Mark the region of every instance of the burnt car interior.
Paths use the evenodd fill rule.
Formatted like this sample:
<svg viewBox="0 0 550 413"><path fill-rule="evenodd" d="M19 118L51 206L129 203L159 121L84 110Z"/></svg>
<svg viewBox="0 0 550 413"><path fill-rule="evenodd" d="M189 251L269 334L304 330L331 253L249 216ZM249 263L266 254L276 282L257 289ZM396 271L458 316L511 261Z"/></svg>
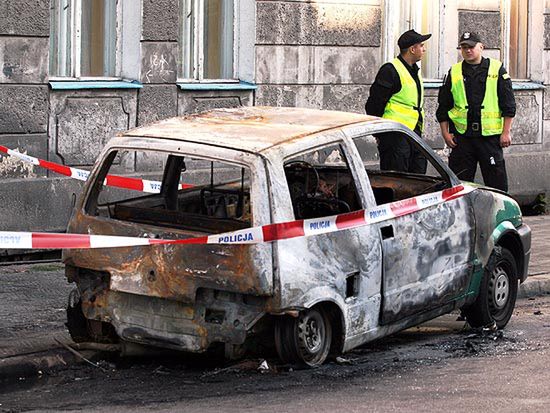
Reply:
<svg viewBox="0 0 550 413"><path fill-rule="evenodd" d="M287 160L284 165L285 173L296 219L308 219L350 212L362 209L353 178L343 151L339 145L330 145ZM377 205L380 205L442 190L451 186L450 179L443 168L409 136L404 135L403 139L409 139L426 155L428 167L425 174L410 173L380 169L380 164L377 141L384 138L384 132L375 136L367 135L354 139L366 169Z"/></svg>
<svg viewBox="0 0 550 413"><path fill-rule="evenodd" d="M363 209L357 193L354 181L341 147L337 144L298 156L286 161L284 165L285 174L296 219L308 219L350 212Z"/></svg>
<svg viewBox="0 0 550 413"><path fill-rule="evenodd" d="M86 210L88 214L119 220L199 232L218 233L236 230L250 227L252 221L250 201L250 174L247 167L218 161L193 158L170 154L154 153L145 179L161 181L159 193L144 194L138 191L101 185L107 174L122 176L120 163L115 164L115 159L140 158L139 152L119 154L115 151L110 154L101 171L86 204ZM134 171L130 174L126 171L125 177L145 177L144 173L139 174ZM157 173L149 172L156 166Z"/></svg>
<svg viewBox="0 0 550 413"><path fill-rule="evenodd" d="M380 161L378 149L378 139L384 139L384 133L377 133L376 137L372 135L366 135L353 139L366 169L377 205L380 205L442 190L451 187L450 179L444 169L417 143L410 136L403 134L403 139L409 139L411 143L423 153L427 160L427 169L425 174L411 173L398 171L384 170L380 169Z"/></svg>

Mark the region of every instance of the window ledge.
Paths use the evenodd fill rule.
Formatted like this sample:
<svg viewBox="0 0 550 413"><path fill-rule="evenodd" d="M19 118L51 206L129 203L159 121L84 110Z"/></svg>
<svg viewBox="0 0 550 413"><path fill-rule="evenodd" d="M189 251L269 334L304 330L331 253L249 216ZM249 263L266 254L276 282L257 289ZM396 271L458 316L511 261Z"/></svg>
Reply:
<svg viewBox="0 0 550 413"><path fill-rule="evenodd" d="M240 81L241 82L225 83L205 83L183 82L177 82L178 87L182 90L206 91L217 90L257 90L257 85L248 82Z"/></svg>
<svg viewBox="0 0 550 413"><path fill-rule="evenodd" d="M443 82L441 79L440 81L436 80L431 80L433 81L424 81L423 84L425 89L437 89L441 87L443 83Z"/></svg>
<svg viewBox="0 0 550 413"><path fill-rule="evenodd" d="M542 84L537 82L527 81L513 81L512 84L513 90L544 90L545 86Z"/></svg>
<svg viewBox="0 0 550 413"><path fill-rule="evenodd" d="M49 84L52 90L72 90L95 89L139 89L143 87L141 83L137 81L122 80L110 81L97 81L50 81Z"/></svg>

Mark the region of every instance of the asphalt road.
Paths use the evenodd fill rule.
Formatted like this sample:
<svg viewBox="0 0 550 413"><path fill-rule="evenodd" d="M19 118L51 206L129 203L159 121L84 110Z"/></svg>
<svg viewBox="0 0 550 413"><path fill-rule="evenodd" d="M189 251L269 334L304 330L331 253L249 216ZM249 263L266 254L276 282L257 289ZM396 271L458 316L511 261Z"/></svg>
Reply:
<svg viewBox="0 0 550 413"><path fill-rule="evenodd" d="M218 361L202 357L102 361L99 368L83 364L61 367L32 380L20 380L0 387L0 410L23 410L148 411L152 410L197 412L212 411L236 412L249 411L307 412L412 411L514 411L545 412L549 410L550 354L550 297L520 300L511 322L502 333L466 331L464 322L456 320L457 314L449 315L348 353L340 363L333 361L315 370L291 370L286 366L278 365L276 359L267 359L269 368L264 374L257 370L262 360L252 359L233 365L225 365Z"/></svg>

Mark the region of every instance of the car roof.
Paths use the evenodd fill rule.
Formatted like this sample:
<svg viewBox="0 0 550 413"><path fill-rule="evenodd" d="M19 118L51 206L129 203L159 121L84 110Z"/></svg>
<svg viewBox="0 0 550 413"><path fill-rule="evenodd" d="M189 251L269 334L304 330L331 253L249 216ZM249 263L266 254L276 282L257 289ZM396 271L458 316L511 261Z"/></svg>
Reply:
<svg viewBox="0 0 550 413"><path fill-rule="evenodd" d="M275 107L262 107L257 106L228 109L217 109L205 112L166 119L152 124L140 127L124 132L121 136L145 137L185 141L225 147L252 152L260 152L269 148L294 139L314 134L323 131L361 122L377 120L377 118L355 113L299 108Z"/></svg>

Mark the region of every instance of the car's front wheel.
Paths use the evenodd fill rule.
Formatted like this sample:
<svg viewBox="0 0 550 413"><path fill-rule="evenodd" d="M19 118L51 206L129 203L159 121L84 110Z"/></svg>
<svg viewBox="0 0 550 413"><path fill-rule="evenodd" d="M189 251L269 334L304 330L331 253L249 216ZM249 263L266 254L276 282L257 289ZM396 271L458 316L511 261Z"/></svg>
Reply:
<svg viewBox="0 0 550 413"><path fill-rule="evenodd" d="M321 308L312 308L300 312L297 318L289 317L285 317L278 320L275 326L275 342L277 351L282 361L293 364L304 365L310 367L316 367L322 364L326 359L330 350L332 338L332 331L330 320L325 311Z"/></svg>
<svg viewBox="0 0 550 413"><path fill-rule="evenodd" d="M499 329L504 328L509 321L513 312L517 296L518 286L518 282L517 265L513 255L508 249L496 246L485 269L479 292L475 302L467 307L463 308L463 312L469 324L473 327L482 327L490 325L494 322Z"/></svg>

